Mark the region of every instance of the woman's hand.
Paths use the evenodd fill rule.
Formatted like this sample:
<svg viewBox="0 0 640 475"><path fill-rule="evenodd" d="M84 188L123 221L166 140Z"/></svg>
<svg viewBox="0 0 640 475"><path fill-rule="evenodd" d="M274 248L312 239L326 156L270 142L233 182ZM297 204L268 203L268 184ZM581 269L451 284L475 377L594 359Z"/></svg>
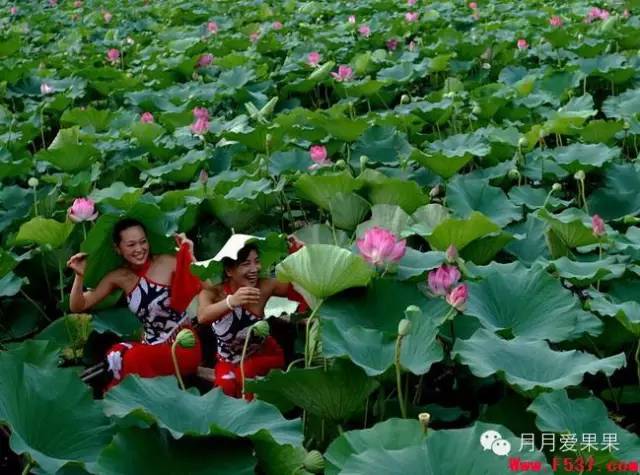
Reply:
<svg viewBox="0 0 640 475"><path fill-rule="evenodd" d="M74 255L67 260L66 266L74 271L77 276L83 276L85 271L86 265L86 260L87 254L82 252Z"/></svg>
<svg viewBox="0 0 640 475"><path fill-rule="evenodd" d="M304 243L292 234L287 237L288 245L288 250L289 254L291 254L297 251L303 247L304 247Z"/></svg>
<svg viewBox="0 0 640 475"><path fill-rule="evenodd" d="M236 306L256 304L260 302L260 297L261 293L259 288L251 287L240 287L234 294L229 297L229 302L231 306Z"/></svg>
<svg viewBox="0 0 640 475"><path fill-rule="evenodd" d="M187 245L192 258L195 262L194 249L194 244L192 240L187 237L185 233L175 233L174 236L175 241L179 249L183 244Z"/></svg>

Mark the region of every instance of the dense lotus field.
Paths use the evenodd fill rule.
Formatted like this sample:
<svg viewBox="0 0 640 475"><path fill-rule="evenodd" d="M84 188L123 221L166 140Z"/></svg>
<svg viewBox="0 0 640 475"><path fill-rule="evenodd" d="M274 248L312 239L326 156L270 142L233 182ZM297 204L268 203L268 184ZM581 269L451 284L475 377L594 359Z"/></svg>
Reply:
<svg viewBox="0 0 640 475"><path fill-rule="evenodd" d="M640 452L640 165L640 1L416 1L384 0L326 1L4 1L0 4L0 473L51 474L508 474L544 470L557 473L636 473ZM173 376L145 379L132 375L104 395L101 377L84 382L80 373L101 361L110 343L140 338L140 326L116 294L91 314L70 314L69 295L73 274L64 264L79 250L89 253L85 282L91 287L119 264L110 240L113 223L126 215L146 224L153 252L173 252L172 233L184 232L195 241L197 275L215 281L221 271L210 260L233 232L265 237L261 250L264 271L295 285L311 306L305 314L292 313L291 301L273 300L268 307L272 331L290 345L287 367L246 383L257 400L232 399L197 377L182 391ZM293 234L305 247L287 256L286 236Z"/></svg>

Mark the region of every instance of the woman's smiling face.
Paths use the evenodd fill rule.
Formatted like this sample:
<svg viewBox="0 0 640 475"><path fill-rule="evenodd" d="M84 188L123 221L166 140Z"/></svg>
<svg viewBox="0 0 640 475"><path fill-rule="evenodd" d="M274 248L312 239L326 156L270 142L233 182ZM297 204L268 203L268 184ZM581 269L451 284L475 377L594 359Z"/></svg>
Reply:
<svg viewBox="0 0 640 475"><path fill-rule="evenodd" d="M225 272L232 282L238 287L257 287L261 265L259 256L256 250L252 249L246 258L235 266L228 268Z"/></svg>
<svg viewBox="0 0 640 475"><path fill-rule="evenodd" d="M143 228L139 226L133 226L120 231L120 241L117 246L119 254L130 264L134 266L140 266L145 263L149 256L149 246L146 234Z"/></svg>

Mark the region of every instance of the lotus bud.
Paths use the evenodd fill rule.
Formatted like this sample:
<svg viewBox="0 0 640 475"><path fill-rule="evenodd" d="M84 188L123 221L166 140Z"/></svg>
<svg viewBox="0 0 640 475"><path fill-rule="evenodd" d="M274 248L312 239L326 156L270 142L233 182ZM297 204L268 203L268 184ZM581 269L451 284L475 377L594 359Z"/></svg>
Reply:
<svg viewBox="0 0 640 475"><path fill-rule="evenodd" d="M562 186L561 184L556 182L552 186L552 191L554 192L558 192L562 190Z"/></svg>
<svg viewBox="0 0 640 475"><path fill-rule="evenodd" d="M265 137L265 142L269 145L271 145L273 138L273 136L272 135L268 133Z"/></svg>
<svg viewBox="0 0 640 475"><path fill-rule="evenodd" d="M366 166L368 159L369 158L365 155L361 155L359 159L360 163L360 169L363 171Z"/></svg>
<svg viewBox="0 0 640 475"><path fill-rule="evenodd" d="M492 67L490 63L485 62L484 64L483 62L481 67L486 70L492 69L490 68Z"/></svg>
<svg viewBox="0 0 640 475"><path fill-rule="evenodd" d="M38 186L39 185L39 181L37 178L33 177L32 177L28 179L28 186L34 188Z"/></svg>
<svg viewBox="0 0 640 475"><path fill-rule="evenodd" d="M202 168L199 174L199 178L198 179L201 184L206 184L209 178L206 169Z"/></svg>
<svg viewBox="0 0 640 475"><path fill-rule="evenodd" d="M626 130L630 128L630 123L628 121L624 121L623 128Z"/></svg>
<svg viewBox="0 0 640 475"><path fill-rule="evenodd" d="M401 319L398 325L398 335L401 337L408 335L411 329L411 321L407 319Z"/></svg>
<svg viewBox="0 0 640 475"><path fill-rule="evenodd" d="M508 177L514 180L518 179L520 177L520 173L518 169L515 168L508 171Z"/></svg>
<svg viewBox="0 0 640 475"><path fill-rule="evenodd" d="M184 328L178 333L176 337L176 342L180 347L185 348L191 348L195 347L196 343L195 335L192 330Z"/></svg>
<svg viewBox="0 0 640 475"><path fill-rule="evenodd" d="M585 172L582 170L578 170L574 175L574 179L581 181L584 181L586 177Z"/></svg>
<svg viewBox="0 0 640 475"><path fill-rule="evenodd" d="M451 264L455 263L458 258L458 253L457 249L454 244L449 245L449 246L446 251L446 258L447 262Z"/></svg>
<svg viewBox="0 0 640 475"><path fill-rule="evenodd" d="M336 162L336 166L339 168L345 168L346 166L346 162L342 159L341 159Z"/></svg>
<svg viewBox="0 0 640 475"><path fill-rule="evenodd" d="M428 429L428 427L430 420L430 414L425 412L426 413L421 413L417 416L424 432L426 433Z"/></svg>
<svg viewBox="0 0 640 475"><path fill-rule="evenodd" d="M518 142L518 147L527 147L528 145L528 139L525 137L521 137Z"/></svg>
<svg viewBox="0 0 640 475"><path fill-rule="evenodd" d="M306 454L303 463L304 469L312 473L322 473L325 467L325 461L321 453L316 450L312 450Z"/></svg>
<svg viewBox="0 0 640 475"><path fill-rule="evenodd" d="M254 324L252 328L253 333L257 336L262 337L266 337L270 334L270 329L269 325L265 320L261 320Z"/></svg>
<svg viewBox="0 0 640 475"><path fill-rule="evenodd" d="M401 97L400 102L402 104L407 104L411 102L411 99L409 95L405 94L404 93Z"/></svg>

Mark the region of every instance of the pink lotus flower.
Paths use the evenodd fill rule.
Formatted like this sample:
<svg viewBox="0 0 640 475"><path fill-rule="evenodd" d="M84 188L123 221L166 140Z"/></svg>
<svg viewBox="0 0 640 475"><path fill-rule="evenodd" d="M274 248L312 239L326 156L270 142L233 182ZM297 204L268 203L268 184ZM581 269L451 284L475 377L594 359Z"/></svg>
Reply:
<svg viewBox="0 0 640 475"><path fill-rule="evenodd" d="M360 35L366 37L364 38L368 38L370 35L371 31L369 26L365 24L362 24L358 29L358 33L359 31Z"/></svg>
<svg viewBox="0 0 640 475"><path fill-rule="evenodd" d="M587 14L585 20L588 24L595 20L600 20L604 21L609 18L610 14L606 9L601 9L597 7L592 7Z"/></svg>
<svg viewBox="0 0 640 475"><path fill-rule="evenodd" d="M74 3L74 7L77 8L81 8L83 3L82 2L81 0L76 0Z"/></svg>
<svg viewBox="0 0 640 475"><path fill-rule="evenodd" d="M431 292L435 295L445 296L450 292L451 288L457 284L461 276L459 270L453 266L442 265L437 269L428 273L428 285Z"/></svg>
<svg viewBox="0 0 640 475"><path fill-rule="evenodd" d="M209 177L207 172L206 169L202 168L199 174L198 181L202 184L206 184L208 180Z"/></svg>
<svg viewBox="0 0 640 475"><path fill-rule="evenodd" d="M528 48L528 44L526 40L522 38L517 40L517 48L521 50L527 49Z"/></svg>
<svg viewBox="0 0 640 475"><path fill-rule="evenodd" d="M274 30L280 30L283 28L283 24L279 21L274 21L272 24L273 31Z"/></svg>
<svg viewBox="0 0 640 475"><path fill-rule="evenodd" d="M113 16L110 12L106 11L104 11L102 16L105 23L109 23L111 20Z"/></svg>
<svg viewBox="0 0 640 475"><path fill-rule="evenodd" d="M418 20L419 14L416 12L407 12L405 15L405 20L408 22L414 22Z"/></svg>
<svg viewBox="0 0 640 475"><path fill-rule="evenodd" d="M454 288L446 297L447 303L453 307L457 310L461 312L465 309L468 298L468 285L463 283Z"/></svg>
<svg viewBox="0 0 640 475"><path fill-rule="evenodd" d="M318 66L319 63L321 59L321 56L317 51L313 51L307 55L307 61L309 65L314 67Z"/></svg>
<svg viewBox="0 0 640 475"><path fill-rule="evenodd" d="M117 48L112 48L108 50L106 55L108 60L113 63L115 63L119 61L120 57L120 52Z"/></svg>
<svg viewBox="0 0 640 475"><path fill-rule="evenodd" d="M470 9L475 10L479 7L478 6L476 2L470 2L468 5Z"/></svg>
<svg viewBox="0 0 640 475"><path fill-rule="evenodd" d="M456 261L458 257L458 252L456 246L452 244L447 248L446 253L446 258L447 262L452 263L456 262Z"/></svg>
<svg viewBox="0 0 640 475"><path fill-rule="evenodd" d="M9 11L10 11L11 16L12 15L17 15L18 11L18 8L16 6L12 6Z"/></svg>
<svg viewBox="0 0 640 475"><path fill-rule="evenodd" d="M375 266L384 266L398 261L404 256L406 249L406 240L398 241L395 235L387 229L375 226L367 230L362 238L357 240L357 246L364 259Z"/></svg>
<svg viewBox="0 0 640 475"><path fill-rule="evenodd" d="M337 73L333 72L331 74L334 78L336 80L340 82L347 81L351 79L353 75L353 71L352 68L346 65L341 65L338 67L338 71Z"/></svg>
<svg viewBox="0 0 640 475"><path fill-rule="evenodd" d="M321 145L314 145L310 147L309 152L310 157L314 164L309 167L310 170L314 170L326 166L331 165L332 162L327 158L327 151L325 146Z"/></svg>
<svg viewBox="0 0 640 475"><path fill-rule="evenodd" d="M562 26L563 25L563 21L562 18L556 15L553 15L549 20L549 24L552 26L557 28Z"/></svg>
<svg viewBox="0 0 640 475"><path fill-rule="evenodd" d="M592 231L595 237L600 237L606 234L605 226L604 222L600 216L596 214L592 216Z"/></svg>
<svg viewBox="0 0 640 475"><path fill-rule="evenodd" d="M57 6L58 2L57 0L49 0L49 5L53 7Z"/></svg>
<svg viewBox="0 0 640 475"><path fill-rule="evenodd" d="M213 62L214 58L215 57L211 54L207 53L200 56L197 62L197 66L200 67L204 67L208 66Z"/></svg>
<svg viewBox="0 0 640 475"><path fill-rule="evenodd" d="M208 131L209 127L209 116L207 108L199 108L197 107L193 109L193 114L196 119L196 121L192 124L191 129L192 133L200 135L204 134Z"/></svg>
<svg viewBox="0 0 640 475"><path fill-rule="evenodd" d="M141 114L140 121L142 123L153 123L154 121L154 117L152 113L150 112L143 112L145 113Z"/></svg>
<svg viewBox="0 0 640 475"><path fill-rule="evenodd" d="M251 33L249 38L252 43L253 43L257 42L260 36L260 32L255 32Z"/></svg>
<svg viewBox="0 0 640 475"><path fill-rule="evenodd" d="M40 86L40 91L42 95L47 95L52 93L56 90L53 87L44 82L42 82Z"/></svg>
<svg viewBox="0 0 640 475"><path fill-rule="evenodd" d="M348 18L348 22L351 24L355 24L356 23L356 19L355 15L350 15Z"/></svg>
<svg viewBox="0 0 640 475"><path fill-rule="evenodd" d="M207 29L209 33L213 34L217 34L218 32L218 26L216 22L215 21L211 21L207 23Z"/></svg>
<svg viewBox="0 0 640 475"><path fill-rule="evenodd" d="M387 40L386 44L387 48L391 51L395 51L397 48L398 44L398 40L394 38L390 38L392 39Z"/></svg>
<svg viewBox="0 0 640 475"><path fill-rule="evenodd" d="M71 220L76 223L87 221L91 221L95 220L99 213L95 209L95 203L89 198L76 198L71 206L68 210L68 215Z"/></svg>
<svg viewBox="0 0 640 475"><path fill-rule="evenodd" d="M407 0L407 5L412 6L414 6L416 4L416 0Z"/></svg>
<svg viewBox="0 0 640 475"><path fill-rule="evenodd" d="M628 9L624 9L622 16L626 19L629 18L630 14L629 10Z"/></svg>

